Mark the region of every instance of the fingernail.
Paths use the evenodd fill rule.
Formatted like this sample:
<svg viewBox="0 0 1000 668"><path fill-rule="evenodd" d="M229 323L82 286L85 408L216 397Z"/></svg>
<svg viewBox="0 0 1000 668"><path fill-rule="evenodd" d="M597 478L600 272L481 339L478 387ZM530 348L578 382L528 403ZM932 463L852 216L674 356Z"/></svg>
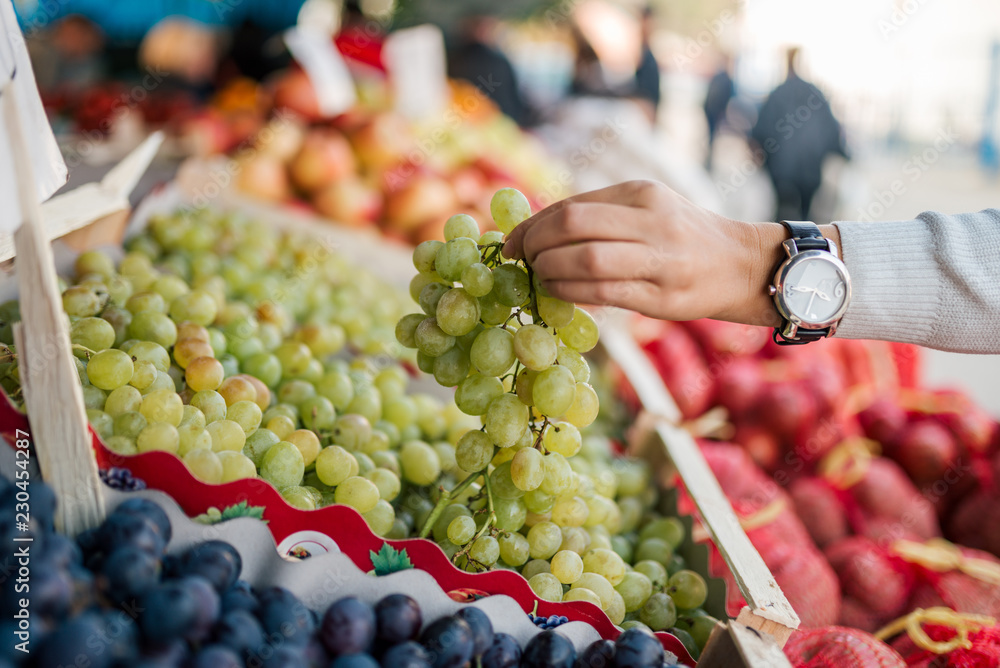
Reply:
<svg viewBox="0 0 1000 668"><path fill-rule="evenodd" d="M514 251L512 242L507 241L502 249L502 253L505 257L509 258L513 257L513 253Z"/></svg>

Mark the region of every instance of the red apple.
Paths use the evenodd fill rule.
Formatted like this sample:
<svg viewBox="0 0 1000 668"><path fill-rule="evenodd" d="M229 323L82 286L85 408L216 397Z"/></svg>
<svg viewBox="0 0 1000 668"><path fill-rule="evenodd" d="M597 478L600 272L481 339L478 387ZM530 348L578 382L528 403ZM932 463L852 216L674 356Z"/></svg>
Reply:
<svg viewBox="0 0 1000 668"><path fill-rule="evenodd" d="M236 185L243 192L258 198L270 201L282 201L288 199L291 195L291 187L288 180L287 172L283 163L275 157L259 153L239 163L239 170L236 177Z"/></svg>
<svg viewBox="0 0 1000 668"><path fill-rule="evenodd" d="M446 220L459 205L455 197L454 191L449 183L440 177L427 175L412 178L405 186L388 196L386 204L386 221L400 231L408 231L439 218Z"/></svg>
<svg viewBox="0 0 1000 668"><path fill-rule="evenodd" d="M344 136L336 131L328 129L314 129L307 134L300 150L289 165L290 173L295 186L308 193L314 192L356 172L356 161L350 145Z"/></svg>
<svg viewBox="0 0 1000 668"><path fill-rule="evenodd" d="M294 68L281 75L277 80L274 87L274 107L278 109L286 109L295 113L307 121L316 121L323 118L315 91L311 82L305 72Z"/></svg>
<svg viewBox="0 0 1000 668"><path fill-rule="evenodd" d="M360 161L369 170L382 170L404 160L418 158L415 142L410 124L404 118L389 112L376 115L352 134L351 140Z"/></svg>
<svg viewBox="0 0 1000 668"><path fill-rule="evenodd" d="M339 179L316 192L313 199L313 204L320 213L332 220L354 226L364 226L377 222L383 209L383 196L379 191L367 185L359 179L347 177Z"/></svg>

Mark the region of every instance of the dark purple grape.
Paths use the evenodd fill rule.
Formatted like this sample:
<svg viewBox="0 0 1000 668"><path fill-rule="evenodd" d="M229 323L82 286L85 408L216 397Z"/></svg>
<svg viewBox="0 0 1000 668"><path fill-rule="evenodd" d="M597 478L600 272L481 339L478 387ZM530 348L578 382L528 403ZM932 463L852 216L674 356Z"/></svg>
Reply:
<svg viewBox="0 0 1000 668"><path fill-rule="evenodd" d="M257 619L249 611L236 609L225 613L216 625L213 631L214 642L227 646L239 655L243 657L256 650L265 643L263 630Z"/></svg>
<svg viewBox="0 0 1000 668"><path fill-rule="evenodd" d="M170 642L158 645L144 645L140 657L134 662L116 665L115 668L153 668L181 668L189 654L187 643L182 640L178 639Z"/></svg>
<svg viewBox="0 0 1000 668"><path fill-rule="evenodd" d="M415 600L405 594L392 594L379 601L374 608L376 623L376 638L379 646L390 646L416 638L422 625L422 618L419 606Z"/></svg>
<svg viewBox="0 0 1000 668"><path fill-rule="evenodd" d="M113 514L134 514L146 517L152 521L158 528L163 536L166 543L169 543L172 536L172 530L169 518L165 511L156 503L148 499L137 497L126 499L114 509Z"/></svg>
<svg viewBox="0 0 1000 668"><path fill-rule="evenodd" d="M332 604L323 616L320 626L320 635L323 642L332 655L337 656L366 652L371 647L375 634L376 615L371 606L354 597L346 597Z"/></svg>
<svg viewBox="0 0 1000 668"><path fill-rule="evenodd" d="M42 556L46 562L57 568L67 568L71 565L82 563L82 557L81 550L75 542L61 534L52 533L47 536L44 553L43 551Z"/></svg>
<svg viewBox="0 0 1000 668"><path fill-rule="evenodd" d="M523 652L521 664L522 668L572 668L576 659L576 652L571 642L567 639L554 631L546 630L532 638L528 643Z"/></svg>
<svg viewBox="0 0 1000 668"><path fill-rule="evenodd" d="M473 634L474 648L474 656L481 656L491 645L493 641L493 627L487 615L479 609L471 606L462 607L456 615L468 623Z"/></svg>
<svg viewBox="0 0 1000 668"><path fill-rule="evenodd" d="M136 621L128 611L121 609L104 611L101 615L102 634L99 639L109 648L109 652L118 664L129 665L136 660L139 654L139 630Z"/></svg>
<svg viewBox="0 0 1000 668"><path fill-rule="evenodd" d="M109 516L101 527L99 540L101 550L105 553L109 553L118 548L127 545L133 545L158 557L162 555L165 547L166 541L160 529L154 521L144 514L114 513Z"/></svg>
<svg viewBox="0 0 1000 668"><path fill-rule="evenodd" d="M217 592L222 593L231 587L239 577L242 567L242 560L237 550L227 542L216 540L212 540L197 544L189 549L182 556L179 564L178 575L198 575L207 579L215 588Z"/></svg>
<svg viewBox="0 0 1000 668"><path fill-rule="evenodd" d="M115 550L104 559L97 582L100 589L112 602L120 604L140 595L158 583L161 570L160 560L147 551L133 545L125 545Z"/></svg>
<svg viewBox="0 0 1000 668"><path fill-rule="evenodd" d="M219 645L211 645L203 648L188 662L188 668L244 668L244 663L240 657L231 649L227 647Z"/></svg>
<svg viewBox="0 0 1000 668"><path fill-rule="evenodd" d="M664 653L662 645L656 637L647 632L637 628L630 628L623 632L615 642L615 668L660 668L664 658Z"/></svg>
<svg viewBox="0 0 1000 668"><path fill-rule="evenodd" d="M247 661L247 666L254 666L260 668L308 668L308 665L300 647L281 646L273 648L264 647L257 657Z"/></svg>
<svg viewBox="0 0 1000 668"><path fill-rule="evenodd" d="M433 668L457 668L464 665L472 659L474 647L473 633L467 622L459 617L445 617L436 621L426 628L421 635L420 643L427 649Z"/></svg>
<svg viewBox="0 0 1000 668"><path fill-rule="evenodd" d="M496 633L490 646L481 657L481 668L518 668L522 654L521 648L515 638L505 633Z"/></svg>
<svg viewBox="0 0 1000 668"><path fill-rule="evenodd" d="M430 658L428 652L419 643L412 641L406 641L390 648L382 657L381 664L382 668L431 668Z"/></svg>
<svg viewBox="0 0 1000 668"><path fill-rule="evenodd" d="M193 595L197 603L198 614L194 626L186 635L186 639L194 643L199 643L208 638L214 626L219 619L221 607L219 597L212 585L207 579L199 576L189 575L177 581Z"/></svg>
<svg viewBox="0 0 1000 668"><path fill-rule="evenodd" d="M615 643L609 640L602 639L594 642L583 651L578 658L575 665L576 668L609 668L614 665L615 649L616 651Z"/></svg>
<svg viewBox="0 0 1000 668"><path fill-rule="evenodd" d="M76 542L81 551L83 560L85 560L100 549L100 527L96 527L80 532L76 537Z"/></svg>
<svg viewBox="0 0 1000 668"><path fill-rule="evenodd" d="M259 609L259 603L249 584L244 580L237 580L237 582L222 594L221 598L223 613L237 610L244 610L254 613Z"/></svg>
<svg viewBox="0 0 1000 668"><path fill-rule="evenodd" d="M199 620L198 600L192 590L180 582L173 581L157 585L145 593L140 600L141 612L139 624L142 635L149 642L155 644L164 644L184 637L194 629Z"/></svg>
<svg viewBox="0 0 1000 668"><path fill-rule="evenodd" d="M32 568L29 593L19 595L28 598L32 614L49 621L61 620L69 614L73 601L75 592L73 580L65 569L56 568L43 561L38 561Z"/></svg>
<svg viewBox="0 0 1000 668"><path fill-rule="evenodd" d="M313 635L308 643L302 651L304 658L309 666L327 666L331 661L331 657L325 646L317 635Z"/></svg>
<svg viewBox="0 0 1000 668"><path fill-rule="evenodd" d="M92 668L106 668L111 665L112 657L102 642L93 642L100 634L102 630L100 618L92 614L86 614L69 621L55 629L43 639L37 649L34 659L34 665L38 668L55 668L63 666L75 666L86 665Z"/></svg>
<svg viewBox="0 0 1000 668"><path fill-rule="evenodd" d="M379 663L373 658L367 654L352 654L350 655L344 655L337 658L330 664L330 668L380 668Z"/></svg>
<svg viewBox="0 0 1000 668"><path fill-rule="evenodd" d="M288 590L279 587L275 587L261 592L259 599L261 606L257 614L267 638L273 645L284 644L298 648L305 647L315 630L314 620L311 612L302 601Z"/></svg>

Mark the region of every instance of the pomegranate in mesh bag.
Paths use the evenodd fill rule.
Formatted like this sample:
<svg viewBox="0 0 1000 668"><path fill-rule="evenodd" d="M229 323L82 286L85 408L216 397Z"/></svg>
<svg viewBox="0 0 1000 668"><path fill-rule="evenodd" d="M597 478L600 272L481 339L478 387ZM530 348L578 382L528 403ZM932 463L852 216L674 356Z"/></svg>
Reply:
<svg viewBox="0 0 1000 668"><path fill-rule="evenodd" d="M908 666L919 668L994 668L1000 665L1000 629L995 618L965 613L958 613L948 608L937 607L925 609L919 609L893 622L878 632L876 636L890 643L903 658Z"/></svg>
<svg viewBox="0 0 1000 668"><path fill-rule="evenodd" d="M881 641L858 629L831 626L824 628L798 630L792 634L784 649L786 656L795 668L905 668L907 664L896 651Z"/></svg>
<svg viewBox="0 0 1000 668"><path fill-rule="evenodd" d="M871 631L904 611L912 592L913 582L912 568L908 564L866 537L852 536L830 545L825 552L831 566L838 576L841 589L845 596L862 605L871 615L868 620L851 619L850 623L866 622L861 628ZM841 624L849 621L841 617ZM851 605L849 611L856 614Z"/></svg>
<svg viewBox="0 0 1000 668"><path fill-rule="evenodd" d="M908 608L946 607L961 613L983 614L1000 618L1000 559L986 552L955 545L943 540L936 539L922 543L898 540L890 548L891 552L911 564L916 577L916 583Z"/></svg>

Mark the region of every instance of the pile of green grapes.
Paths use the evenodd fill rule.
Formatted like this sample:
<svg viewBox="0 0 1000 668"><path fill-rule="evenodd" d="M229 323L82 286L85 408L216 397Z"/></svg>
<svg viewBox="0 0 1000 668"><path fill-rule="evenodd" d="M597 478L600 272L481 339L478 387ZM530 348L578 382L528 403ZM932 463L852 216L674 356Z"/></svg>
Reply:
<svg viewBox="0 0 1000 668"><path fill-rule="evenodd" d="M505 235L530 216L529 202L515 189L502 189L491 201L491 213L499 230L482 233L476 221L464 213L451 217L444 228L445 242L425 241L414 250L413 261L418 273L411 283L411 293L424 312L403 316L395 330L401 345L416 349L418 366L444 386L455 387L455 404L465 414L481 418L483 424L460 435L455 448L456 467L465 475L453 487L432 492L431 500L411 499L409 503L421 536L434 538L458 567L477 572L498 566L519 569L537 596L550 601L589 601L604 610L615 624L643 625L663 631L689 619L698 641L706 638L715 620L699 611L707 596L706 582L673 553L685 536L683 525L675 518L657 518L652 510L658 497L645 464L612 455L609 440L592 426L601 411L597 393L589 383L592 369L582 355L598 343L598 325L586 311L549 295L524 261L506 261L500 253Z"/></svg>

